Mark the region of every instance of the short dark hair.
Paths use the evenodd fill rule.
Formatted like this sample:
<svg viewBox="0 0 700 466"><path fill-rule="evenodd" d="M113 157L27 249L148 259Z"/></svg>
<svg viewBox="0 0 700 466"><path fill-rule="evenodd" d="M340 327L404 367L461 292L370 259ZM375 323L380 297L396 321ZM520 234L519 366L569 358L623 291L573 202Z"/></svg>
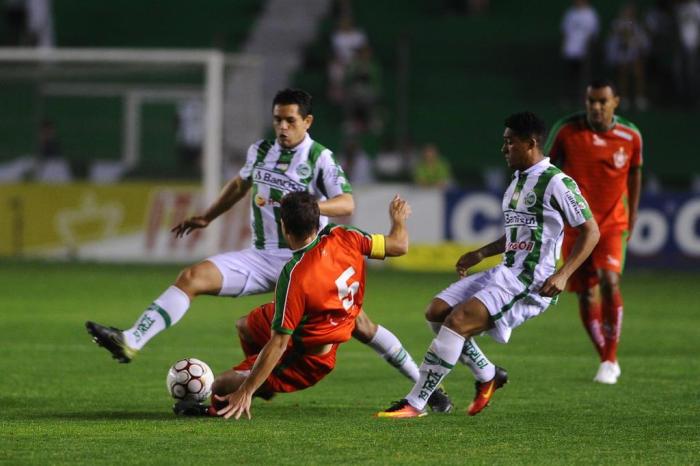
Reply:
<svg viewBox="0 0 700 466"><path fill-rule="evenodd" d="M290 105L294 104L298 105L299 113L303 118L305 118L312 113L312 96L307 92L301 89L287 88L277 92L273 100L273 105L272 103L273 110L275 105Z"/></svg>
<svg viewBox="0 0 700 466"><path fill-rule="evenodd" d="M295 238L301 240L317 232L319 228L319 223L320 211L317 200L309 193L305 191L287 193L281 200L281 218L288 233Z"/></svg>
<svg viewBox="0 0 700 466"><path fill-rule="evenodd" d="M542 147L547 131L544 121L535 114L528 111L513 114L506 118L504 123L506 127L511 129L515 135L522 139L534 138L539 146Z"/></svg>
<svg viewBox="0 0 700 466"><path fill-rule="evenodd" d="M613 81L607 78L597 78L589 81L588 87L595 89L601 89L609 86L614 96L618 95L616 86Z"/></svg>

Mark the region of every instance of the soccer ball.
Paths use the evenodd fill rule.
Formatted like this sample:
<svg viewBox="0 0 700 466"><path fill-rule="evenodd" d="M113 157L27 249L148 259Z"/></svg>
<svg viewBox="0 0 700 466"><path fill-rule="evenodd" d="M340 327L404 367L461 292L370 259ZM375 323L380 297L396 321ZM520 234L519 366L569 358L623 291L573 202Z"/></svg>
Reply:
<svg viewBox="0 0 700 466"><path fill-rule="evenodd" d="M167 374L166 382L168 390L172 397L179 400L193 400L199 402L203 401L211 395L211 389L214 378L213 372L207 364L200 360L195 358L186 358L178 361L172 365Z"/></svg>

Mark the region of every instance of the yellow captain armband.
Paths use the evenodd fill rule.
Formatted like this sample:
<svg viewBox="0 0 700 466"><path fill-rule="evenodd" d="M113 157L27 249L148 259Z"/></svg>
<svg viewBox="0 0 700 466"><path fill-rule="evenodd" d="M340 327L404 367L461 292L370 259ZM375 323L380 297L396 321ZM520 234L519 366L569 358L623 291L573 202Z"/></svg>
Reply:
<svg viewBox="0 0 700 466"><path fill-rule="evenodd" d="M373 259L384 259L386 255L385 246L385 236L381 234L371 234L372 245L371 250L369 257Z"/></svg>

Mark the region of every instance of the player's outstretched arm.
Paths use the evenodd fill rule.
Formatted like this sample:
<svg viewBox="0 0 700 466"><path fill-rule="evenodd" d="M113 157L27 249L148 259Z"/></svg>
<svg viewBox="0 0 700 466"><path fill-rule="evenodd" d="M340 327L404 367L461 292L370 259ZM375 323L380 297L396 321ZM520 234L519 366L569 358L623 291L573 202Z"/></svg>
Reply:
<svg viewBox="0 0 700 466"><path fill-rule="evenodd" d="M571 275L585 260L589 256L599 239L600 235L597 223L593 217L577 227L580 232L575 242L571 252L561 269L545 280L545 281L539 292L540 296L552 297L560 293L565 289L566 283Z"/></svg>
<svg viewBox="0 0 700 466"><path fill-rule="evenodd" d="M477 250L468 252L461 256L456 263L456 270L459 276L463 277L467 275L468 269L478 264L484 259L504 252L505 250L505 245L506 237L505 235Z"/></svg>
<svg viewBox="0 0 700 466"><path fill-rule="evenodd" d="M193 230L207 227L209 223L223 213L228 210L246 194L252 185L252 182L248 180L243 180L239 175L228 182L222 190L219 196L209 208L205 212L203 216L192 216L174 227L171 230L178 238L190 234Z"/></svg>
<svg viewBox="0 0 700 466"><path fill-rule="evenodd" d="M286 349L290 339L291 335L272 331L272 336L260 352L251 370L251 373L236 391L228 395L222 397L215 395L216 398L221 401L228 401L227 406L218 411L217 414L222 415L226 420L233 416L237 421L244 413L249 420L251 418L250 409L253 395L269 376L277 364Z"/></svg>
<svg viewBox="0 0 700 466"><path fill-rule="evenodd" d="M406 222L411 213L411 206L397 194L396 194L390 203L389 208L389 214L391 226L389 235L385 236L385 255L388 257L402 256L408 252L409 244L409 237Z"/></svg>
<svg viewBox="0 0 700 466"><path fill-rule="evenodd" d="M348 193L344 193L327 200L318 202L320 214L326 216L331 217L350 216L354 211L354 199L352 195Z"/></svg>

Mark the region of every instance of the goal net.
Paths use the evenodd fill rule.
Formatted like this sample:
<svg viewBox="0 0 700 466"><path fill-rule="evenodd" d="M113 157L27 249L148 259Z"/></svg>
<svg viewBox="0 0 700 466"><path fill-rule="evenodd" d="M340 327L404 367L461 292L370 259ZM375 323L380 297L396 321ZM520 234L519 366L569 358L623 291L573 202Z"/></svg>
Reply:
<svg viewBox="0 0 700 466"><path fill-rule="evenodd" d="M162 258L185 260L239 245L241 234L232 235L224 222L183 244L172 245L165 227L209 204L218 194L224 180L243 163L247 146L263 135L266 116L262 93L261 61L255 57L204 50L92 49L13 49L0 49L0 93L3 103L0 115L0 182L6 186L22 183L23 189L30 189L30 185L50 183L54 193L63 192L68 199L70 189L78 189L75 182L86 182L92 192L78 196L74 203L74 216L86 215L92 208L102 225L92 229L67 226L66 206L57 203L53 227L57 236L39 248L33 239L32 200L13 200L16 227L0 233L0 238L8 234L15 250L0 251L0 255L45 251L81 257L128 260ZM111 230L103 224L118 223L98 191L114 191L125 184L140 187L150 207L143 222L143 237L138 239L146 250L133 247L124 255L123 232ZM128 217L127 209L136 207L127 203L121 206L121 219ZM118 243L101 241L111 235L119 238ZM134 221L123 230L136 230ZM147 186L163 188L155 194Z"/></svg>

